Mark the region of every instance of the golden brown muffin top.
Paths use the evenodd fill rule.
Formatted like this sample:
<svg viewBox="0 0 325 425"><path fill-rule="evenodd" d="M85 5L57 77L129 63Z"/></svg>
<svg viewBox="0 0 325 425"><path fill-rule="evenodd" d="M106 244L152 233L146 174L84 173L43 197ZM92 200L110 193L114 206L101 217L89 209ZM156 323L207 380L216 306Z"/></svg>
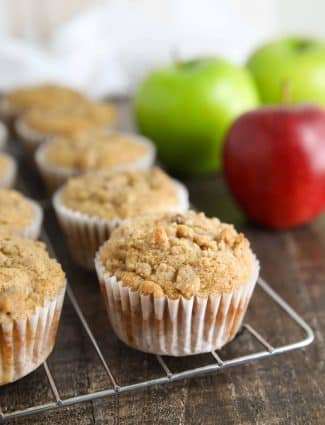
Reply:
<svg viewBox="0 0 325 425"><path fill-rule="evenodd" d="M182 296L188 299L194 296L204 297L229 292L248 282L252 274L253 258L249 243L243 234L236 231L232 225L222 223L216 218L208 218L202 213L189 211L183 214L155 214L139 217L125 222L112 233L110 238L104 245L100 253L100 260L104 268L109 274L114 275L123 285L134 290L138 290L144 295L154 294L152 296L159 298L165 295L172 299Z"/></svg>
<svg viewBox="0 0 325 425"><path fill-rule="evenodd" d="M135 138L130 135L116 132L110 132L106 130L98 128L70 136L56 136L46 149L45 154L45 161L49 164L65 168L71 168L83 171L105 168L116 168L128 166L148 154L149 147L142 143L137 142Z"/></svg>
<svg viewBox="0 0 325 425"><path fill-rule="evenodd" d="M18 192L14 190L8 189L0 189L0 233L17 234L24 230L31 224L35 217L35 210L28 199Z"/></svg>
<svg viewBox="0 0 325 425"><path fill-rule="evenodd" d="M57 107L49 109L30 109L25 115L23 121L27 128L32 131L39 133L53 135L71 135L91 128L108 126L116 122L116 111L114 106L105 102L100 102L80 101L72 106L59 104Z"/></svg>
<svg viewBox="0 0 325 425"><path fill-rule="evenodd" d="M61 267L56 260L50 258L43 243L12 236L0 238L0 323L4 323L12 320L21 319L33 312L37 306L42 306L56 297L65 284L65 276Z"/></svg>
<svg viewBox="0 0 325 425"><path fill-rule="evenodd" d="M6 174L10 165L10 160L8 156L0 153L0 180Z"/></svg>
<svg viewBox="0 0 325 425"><path fill-rule="evenodd" d="M63 190L62 197L63 204L70 209L79 212L102 219L123 219L150 212L167 211L178 206L179 201L177 189L174 181L161 170L157 168L145 171L127 171L115 173L111 173L106 170L86 174L82 176L69 179L67 184Z"/></svg>
<svg viewBox="0 0 325 425"><path fill-rule="evenodd" d="M86 98L76 90L58 85L50 84L41 85L17 89L13 91L6 96L6 102L9 109L19 112L34 108L46 109L54 107L59 104L62 105L71 105L76 104L80 101L84 101Z"/></svg>

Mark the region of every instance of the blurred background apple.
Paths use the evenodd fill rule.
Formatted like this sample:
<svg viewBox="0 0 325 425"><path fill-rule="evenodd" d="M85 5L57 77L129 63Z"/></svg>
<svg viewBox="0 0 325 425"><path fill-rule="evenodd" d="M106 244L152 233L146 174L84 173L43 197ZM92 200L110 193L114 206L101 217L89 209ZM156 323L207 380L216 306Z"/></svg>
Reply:
<svg viewBox="0 0 325 425"><path fill-rule="evenodd" d="M246 70L221 59L211 58L179 63L154 71L147 76L139 86L136 93L134 102L136 119L140 131L155 142L157 146L159 158L171 171L183 174L200 174L219 170L221 166L221 153L225 133L234 119L244 112L257 106L258 102L257 90L250 75Z"/></svg>
<svg viewBox="0 0 325 425"><path fill-rule="evenodd" d="M283 88L286 84L289 91L290 102L296 103L303 102L315 102L325 106L325 42L319 40L308 38L291 37L274 41L267 44L258 49L251 57L248 62L248 67L255 79L260 95L262 101L267 104L277 104L282 102L283 98Z"/></svg>

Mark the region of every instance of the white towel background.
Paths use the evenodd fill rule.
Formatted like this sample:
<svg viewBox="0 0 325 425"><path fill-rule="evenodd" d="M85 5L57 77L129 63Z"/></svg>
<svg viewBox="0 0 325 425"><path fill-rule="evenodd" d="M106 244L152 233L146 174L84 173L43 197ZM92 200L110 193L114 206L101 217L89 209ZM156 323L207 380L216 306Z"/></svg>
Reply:
<svg viewBox="0 0 325 425"><path fill-rule="evenodd" d="M303 34L325 37L325 0L290 0L0 0L0 90L5 91L17 86L52 80L75 86L95 97L124 94L131 92L137 81L152 67L169 62L175 52L183 59L195 56L215 54L224 56L235 62L243 63L252 49L267 39L284 34Z"/></svg>

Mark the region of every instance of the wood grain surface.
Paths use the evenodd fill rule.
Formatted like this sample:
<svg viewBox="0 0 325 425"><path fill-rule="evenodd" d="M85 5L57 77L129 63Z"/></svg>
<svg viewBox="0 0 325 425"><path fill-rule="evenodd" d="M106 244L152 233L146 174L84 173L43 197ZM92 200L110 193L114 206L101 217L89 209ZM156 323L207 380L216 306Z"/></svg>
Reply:
<svg viewBox="0 0 325 425"><path fill-rule="evenodd" d="M325 351L324 335L325 323L325 216L321 217L310 225L286 232L270 232L250 225L235 206L220 175L202 179L189 179L185 181L190 191L192 203L209 215L215 215L223 220L234 223L247 234L262 264L262 275L282 297L292 305L313 328L316 334L316 341L310 346L302 350L219 372L215 374L86 403L34 416L11 420L11 424L45 425L49 424L86 425L149 424L238 425L259 424L320 425L325 423L324 393L325 379L324 369ZM115 337L109 326L94 274L84 272L71 261L43 187L32 165L26 160L19 145L12 140L10 148L20 162L20 176L19 187L41 201L46 211L45 226L77 297L119 384L133 383L141 380L162 376L162 371L155 357L129 349ZM111 387L110 383L87 338L68 300L66 300L56 348L48 362L63 398ZM247 321L252 324L275 345L297 340L302 337L301 331L257 288L247 315ZM25 378L0 389L0 406L6 412L53 400L43 368ZM251 336L245 333L221 351L221 357L228 358L256 350L258 346ZM168 365L174 372L212 362L210 354L182 359L166 359ZM122 119L121 128L132 129L128 103L119 101Z"/></svg>

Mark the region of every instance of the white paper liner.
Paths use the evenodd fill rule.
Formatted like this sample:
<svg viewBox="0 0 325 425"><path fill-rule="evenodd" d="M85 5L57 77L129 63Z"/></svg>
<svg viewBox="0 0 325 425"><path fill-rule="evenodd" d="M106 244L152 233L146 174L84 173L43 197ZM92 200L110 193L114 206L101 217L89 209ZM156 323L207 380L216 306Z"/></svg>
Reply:
<svg viewBox="0 0 325 425"><path fill-rule="evenodd" d="M52 193L59 188L71 177L80 175L86 172L79 169L73 168L66 168L50 164L45 160L46 153L52 142L50 139L39 147L35 153L35 162L40 173L50 193ZM146 170L152 167L155 161L156 153L154 145L144 137L132 134L122 133L131 139L136 143L143 145L147 147L147 153L140 158L131 163L113 166L115 167L108 168L113 171L119 171L128 170L139 171Z"/></svg>
<svg viewBox="0 0 325 425"><path fill-rule="evenodd" d="M182 297L176 300L170 299L166 296L158 299L150 295L143 295L138 291L132 291L107 272L100 262L100 249L95 258L95 266L110 322L115 333L125 344L142 351L162 355L183 356L208 352L219 349L234 338L240 327L253 292L259 273L259 263L255 256L253 260L253 270L251 280L232 292L219 294L220 296L212 295L206 298L202 298L195 296L188 300Z"/></svg>
<svg viewBox="0 0 325 425"><path fill-rule="evenodd" d="M8 137L8 132L4 124L0 122L0 149L2 149L6 144Z"/></svg>
<svg viewBox="0 0 325 425"><path fill-rule="evenodd" d="M17 380L28 374L40 366L47 358L51 352L54 346L59 322L63 304L65 289L63 289L54 300L50 301L42 307L37 307L34 313L21 320L14 320L7 323L0 324L0 386Z"/></svg>
<svg viewBox="0 0 325 425"><path fill-rule="evenodd" d="M29 155L33 157L36 150L40 145L50 139L50 135L45 133L37 132L32 130L26 125L25 118L24 114L20 115L15 121L14 125L15 131L18 137L25 146Z"/></svg>
<svg viewBox="0 0 325 425"><path fill-rule="evenodd" d="M93 217L87 215L70 209L63 204L61 200L61 196L65 187L63 187L56 192L53 197L53 205L57 216L64 233L72 256L77 263L88 270L94 270L94 260L97 250L105 241L109 239L111 232L120 224L125 220L118 219L106 220ZM189 207L188 192L184 185L177 181L173 180L177 191L178 203L172 207L166 208L166 211L175 212L185 212Z"/></svg>
<svg viewBox="0 0 325 425"><path fill-rule="evenodd" d="M11 157L2 153L8 160L8 167L4 174L0 178L0 189L4 189L11 188L15 185L17 174L17 165L15 160Z"/></svg>
<svg viewBox="0 0 325 425"><path fill-rule="evenodd" d="M35 216L32 222L23 230L19 232L18 232L20 237L21 236L27 239L30 239L37 240L39 237L43 220L43 211L41 207L34 201L30 199L28 199L28 201L31 205L33 208L35 212Z"/></svg>

